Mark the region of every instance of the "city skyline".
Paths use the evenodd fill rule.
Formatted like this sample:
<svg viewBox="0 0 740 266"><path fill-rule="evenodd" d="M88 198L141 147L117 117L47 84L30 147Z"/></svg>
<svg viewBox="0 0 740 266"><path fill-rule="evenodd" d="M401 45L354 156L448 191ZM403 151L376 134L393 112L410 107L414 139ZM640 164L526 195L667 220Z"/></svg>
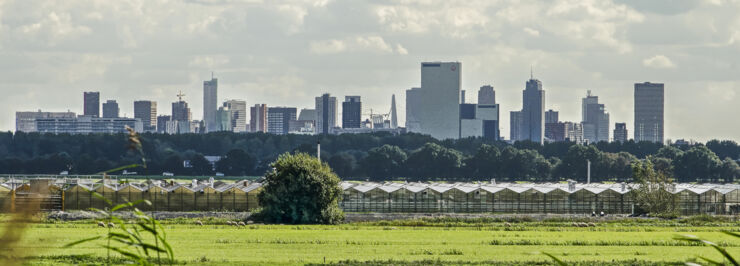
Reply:
<svg viewBox="0 0 740 266"><path fill-rule="evenodd" d="M121 3L104 3L95 7L68 3L50 6L24 2L4 3L0 8L0 51L6 60L0 75L0 91L6 95L0 101L0 130L14 130L14 111L82 112L82 91L100 91L100 102L114 98L120 106L120 116L133 117L133 100L144 99L159 102L157 114L166 114L178 91L183 91L196 119L202 119L202 82L208 79L212 70L220 80L218 104L227 99L243 99L249 107L257 103L313 109L312 98L325 92L336 96L361 95L366 109L387 110L389 94L397 94L399 125L405 125L405 90L418 85L418 61L459 61L466 65L461 89L468 91L467 102L473 102L472 92L484 84L495 86L501 111L500 131L509 139L509 111L520 108L522 82L527 80L530 65L547 90L547 109L559 110L562 121L580 121L580 100L588 89L593 91L610 112L610 127L616 122L625 122L632 137L634 122L632 92L634 84L647 81L665 84L665 139L739 139L740 125L706 117L740 112L740 107L735 104L740 86L737 76L740 22L733 13L740 3L685 1L672 5L634 1L601 1L570 4L563 2L527 2L521 5L502 3L389 3L323 1L282 5L221 2L175 2L164 5L154 2L139 14L134 7ZM162 12L171 8L194 16L181 17ZM26 12L25 5L40 6L32 12ZM526 20L528 16L538 16L538 21ZM666 27L673 29L669 34L659 29ZM237 40L225 36L244 36ZM243 15L233 11L246 10Z"/></svg>

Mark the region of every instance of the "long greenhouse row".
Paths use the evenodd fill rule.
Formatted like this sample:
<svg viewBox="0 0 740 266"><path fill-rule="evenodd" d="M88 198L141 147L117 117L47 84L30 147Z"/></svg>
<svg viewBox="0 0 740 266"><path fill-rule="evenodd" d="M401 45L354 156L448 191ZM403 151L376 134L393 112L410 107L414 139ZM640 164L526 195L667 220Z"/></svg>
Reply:
<svg viewBox="0 0 740 266"><path fill-rule="evenodd" d="M343 195L339 206L347 212L440 213L568 213L577 214L597 212L612 214L628 214L635 212L630 184L601 184L553 183L531 184L478 182L474 183L400 183L342 182ZM0 203L6 206L13 195L27 194L36 191L61 194L61 205L66 210L79 210L108 207L106 201L95 196L92 192L96 192L113 204L136 201L144 199L152 202L151 206L139 205L140 209L156 211L250 211L260 207L256 196L261 192L261 184L242 181L227 183L214 180L188 183L166 182L159 181L140 183L110 184L103 182L92 183L88 180L56 180L49 183L42 189L34 188L33 182L12 181L0 184ZM669 192L678 195L680 212L685 215L700 214L740 214L740 185L734 184L677 184Z"/></svg>

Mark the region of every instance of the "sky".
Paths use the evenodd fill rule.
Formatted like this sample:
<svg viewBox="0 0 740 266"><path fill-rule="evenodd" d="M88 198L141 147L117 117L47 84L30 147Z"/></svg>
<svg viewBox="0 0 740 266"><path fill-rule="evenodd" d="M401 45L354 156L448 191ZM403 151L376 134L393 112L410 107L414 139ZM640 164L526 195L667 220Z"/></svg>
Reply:
<svg viewBox="0 0 740 266"><path fill-rule="evenodd" d="M532 68L534 77L542 81L546 96L546 108L558 110L562 121L580 121L580 103L587 90L600 97L611 117L611 129L615 122L627 122L630 138L633 132L633 83L648 81L665 83L665 133L667 139L729 139L740 141L740 96L740 0L551 0L545 1L409 0L387 1L324 0L288 1L186 0L74 1L0 0L0 130L15 130L15 111L70 111L82 113L83 91L101 91L101 101L116 99L124 115L133 116L133 100L157 100L159 114L169 114L177 93L182 90L196 120L202 117L203 80L210 79L212 71L219 80L219 102L229 99L245 99L248 105L261 104L313 108L315 97L327 91L342 101L345 95L362 95L364 112L384 113L389 111L392 93L397 97L400 125L405 121L405 90L420 86L420 63L424 61L461 61L463 84L469 102L475 102L479 86L493 84L500 107L502 136L509 136L509 111L521 109L523 88Z"/></svg>

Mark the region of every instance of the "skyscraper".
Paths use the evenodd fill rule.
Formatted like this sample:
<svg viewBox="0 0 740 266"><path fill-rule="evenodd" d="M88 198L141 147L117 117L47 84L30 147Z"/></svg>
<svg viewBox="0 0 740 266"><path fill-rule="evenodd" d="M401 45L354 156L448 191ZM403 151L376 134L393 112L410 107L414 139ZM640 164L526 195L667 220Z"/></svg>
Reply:
<svg viewBox="0 0 740 266"><path fill-rule="evenodd" d="M178 96L178 101L172 103L172 114L170 122L173 124L166 126L169 128L174 130L168 130L168 133L191 133L191 120L192 120L190 108L188 106L187 102L183 101L181 97L186 96L180 92L177 96Z"/></svg>
<svg viewBox="0 0 740 266"><path fill-rule="evenodd" d="M118 118L119 116L119 112L120 110L118 104L115 100L108 100L102 105L103 113L103 118Z"/></svg>
<svg viewBox="0 0 740 266"><path fill-rule="evenodd" d="M398 127L397 112L396 105L395 94L392 94L391 110L390 113L391 119L391 123L390 127L394 129Z"/></svg>
<svg viewBox="0 0 740 266"><path fill-rule="evenodd" d="M250 132L262 132L266 133L268 128L267 127L267 104L257 104L250 108Z"/></svg>
<svg viewBox="0 0 740 266"><path fill-rule="evenodd" d="M216 119L215 124L216 122L216 127L215 131L234 131L233 126L232 119L233 117L232 112L226 104L224 104L224 106L219 107L217 111L216 112Z"/></svg>
<svg viewBox="0 0 740 266"><path fill-rule="evenodd" d="M100 93L98 92L84 92L84 106L83 115L87 116L100 117Z"/></svg>
<svg viewBox="0 0 740 266"><path fill-rule="evenodd" d="M628 132L626 127L626 123L615 123L615 129L614 127L613 137L615 142L626 142L628 138Z"/></svg>
<svg viewBox="0 0 740 266"><path fill-rule="evenodd" d="M290 122L296 120L297 116L297 108L293 107L270 107L267 114L268 118L268 133L277 134L288 134L290 127Z"/></svg>
<svg viewBox="0 0 740 266"><path fill-rule="evenodd" d="M203 98L204 102L203 107L203 120L205 127L205 132L215 131L217 127L216 122L216 112L218 108L217 98L217 94L218 80L212 77L211 81L203 81L203 91L204 95Z"/></svg>
<svg viewBox="0 0 740 266"><path fill-rule="evenodd" d="M582 99L582 120L584 135L584 139L590 143L595 143L603 141L608 142L609 140L609 113L606 112L604 104L599 104L598 96L591 95L591 91L589 90L586 97Z"/></svg>
<svg viewBox="0 0 740 266"><path fill-rule="evenodd" d="M171 116L167 115L161 115L156 118L156 127L157 133L169 133L167 134L176 133L169 130L168 129L168 125L171 124Z"/></svg>
<svg viewBox="0 0 740 266"><path fill-rule="evenodd" d="M337 110L337 104L336 97L332 97L327 93L315 98L316 116L316 130L317 134L330 134L335 126L336 128Z"/></svg>
<svg viewBox="0 0 740 266"><path fill-rule="evenodd" d="M157 121L157 102L151 101L140 100L134 102L134 118L137 118L141 120L143 125L143 130L146 132L151 132L155 131L160 132L157 129L158 122Z"/></svg>
<svg viewBox="0 0 740 266"><path fill-rule="evenodd" d="M461 93L461 62L423 62L421 65L421 88L414 88L407 91L407 131L428 134L437 139L455 139L460 137L460 113Z"/></svg>
<svg viewBox="0 0 740 266"><path fill-rule="evenodd" d="M361 116L362 110L362 105L360 96L345 96L345 100L342 104L342 128L360 128L362 120Z"/></svg>
<svg viewBox="0 0 740 266"><path fill-rule="evenodd" d="M542 84L539 80L532 78L526 82L526 87L523 93L523 107L521 113L521 128L518 130L519 136L518 140L527 140L542 144L544 137L544 122L545 92L542 88Z"/></svg>
<svg viewBox="0 0 740 266"><path fill-rule="evenodd" d="M660 83L654 83L647 82L643 83L636 83L634 86L634 113L635 117L634 138L635 142L644 141L657 142L662 143L664 138L664 84Z"/></svg>
<svg viewBox="0 0 740 266"><path fill-rule="evenodd" d="M545 112L545 124L550 123L555 123L559 122L559 112L551 109L549 109L549 110Z"/></svg>
<svg viewBox="0 0 740 266"><path fill-rule="evenodd" d="M517 141L522 140L522 134L521 130L523 127L523 123L522 112L520 111L511 111L510 114L510 140L513 141Z"/></svg>
<svg viewBox="0 0 740 266"><path fill-rule="evenodd" d="M565 129L564 131L565 126L561 123L559 123L559 112L551 109L545 112L545 131L544 129L545 138L549 141L563 141L565 138Z"/></svg>
<svg viewBox="0 0 740 266"><path fill-rule="evenodd" d="M224 102L223 106L228 108L232 116L231 119L231 126L234 132L247 132L247 115L248 117L246 106L246 102L241 100L229 100Z"/></svg>
<svg viewBox="0 0 740 266"><path fill-rule="evenodd" d="M489 85L485 85L480 87L478 94L478 104L481 105L488 105L495 104L495 92L493 86Z"/></svg>

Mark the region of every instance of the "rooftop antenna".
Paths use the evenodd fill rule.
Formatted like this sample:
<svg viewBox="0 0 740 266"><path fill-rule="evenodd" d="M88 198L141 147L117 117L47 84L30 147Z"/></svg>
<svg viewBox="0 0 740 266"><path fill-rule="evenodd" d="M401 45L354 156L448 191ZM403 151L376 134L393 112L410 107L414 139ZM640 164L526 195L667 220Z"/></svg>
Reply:
<svg viewBox="0 0 740 266"><path fill-rule="evenodd" d="M180 102L181 100L182 102L182 97L183 97L186 95L181 92L183 91L179 91L179 94L178 92L177 96Z"/></svg>
<svg viewBox="0 0 740 266"><path fill-rule="evenodd" d="M531 64L530 69L530 79L533 79L533 67Z"/></svg>
<svg viewBox="0 0 740 266"><path fill-rule="evenodd" d="M212 70L211 75L213 81L214 76L214 72Z"/></svg>

